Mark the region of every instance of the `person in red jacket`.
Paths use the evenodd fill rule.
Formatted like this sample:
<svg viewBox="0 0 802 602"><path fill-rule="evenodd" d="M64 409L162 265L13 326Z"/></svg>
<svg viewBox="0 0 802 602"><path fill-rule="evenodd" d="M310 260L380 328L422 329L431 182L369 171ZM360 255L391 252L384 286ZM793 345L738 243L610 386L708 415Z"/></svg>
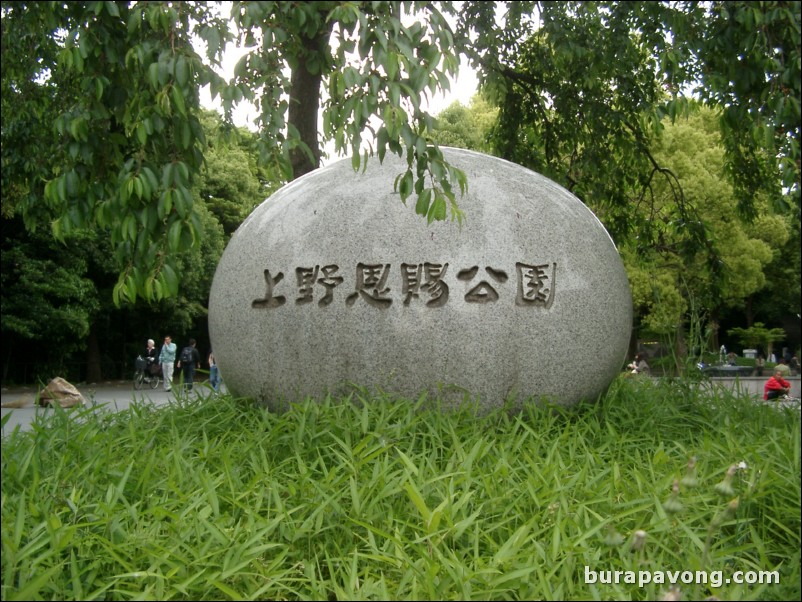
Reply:
<svg viewBox="0 0 802 602"><path fill-rule="evenodd" d="M771 400L779 398L785 395L789 394L791 386L789 382L784 379L780 370L775 370L773 376L767 380L764 386L764 400Z"/></svg>

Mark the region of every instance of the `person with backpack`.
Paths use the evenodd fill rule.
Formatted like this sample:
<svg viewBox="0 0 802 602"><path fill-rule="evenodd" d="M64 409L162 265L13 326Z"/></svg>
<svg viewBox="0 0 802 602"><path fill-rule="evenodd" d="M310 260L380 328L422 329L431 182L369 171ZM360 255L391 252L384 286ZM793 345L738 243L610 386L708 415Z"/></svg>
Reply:
<svg viewBox="0 0 802 602"><path fill-rule="evenodd" d="M200 355L196 348L196 340L192 337L189 341L189 345L183 348L178 362L176 366L183 371L184 380L187 390L192 390L193 386L194 376L196 368L200 362Z"/></svg>
<svg viewBox="0 0 802 602"><path fill-rule="evenodd" d="M165 336L164 342L159 355L159 363L161 364L164 381L164 389L169 392L171 390L176 352L177 347L172 341L171 336Z"/></svg>

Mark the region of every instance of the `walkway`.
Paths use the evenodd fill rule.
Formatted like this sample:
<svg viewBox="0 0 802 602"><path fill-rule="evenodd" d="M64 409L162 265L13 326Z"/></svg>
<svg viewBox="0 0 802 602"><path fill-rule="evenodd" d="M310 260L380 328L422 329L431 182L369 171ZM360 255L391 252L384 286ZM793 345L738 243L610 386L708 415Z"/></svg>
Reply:
<svg viewBox="0 0 802 602"><path fill-rule="evenodd" d="M167 405L176 399L173 392L165 392L162 386L154 390L147 388L138 391L134 390L131 381L108 381L103 383L81 384L76 386L89 405L104 406L111 411L119 411L127 409L135 401L161 406ZM2 418L11 413L7 423L2 429L2 437L8 436L18 425L22 430L28 430L35 416L54 412L51 407L37 407L35 403L36 395L39 389L32 387L13 387L0 390L0 399L3 406L9 404L15 407L2 407ZM193 394L207 395L210 390L207 383L195 383Z"/></svg>

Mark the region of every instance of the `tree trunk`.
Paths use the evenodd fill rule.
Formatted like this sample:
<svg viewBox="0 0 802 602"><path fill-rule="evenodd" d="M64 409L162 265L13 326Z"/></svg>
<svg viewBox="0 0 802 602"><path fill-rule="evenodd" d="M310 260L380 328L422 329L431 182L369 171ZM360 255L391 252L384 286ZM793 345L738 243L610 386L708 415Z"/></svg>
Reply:
<svg viewBox="0 0 802 602"><path fill-rule="evenodd" d="M753 296L751 295L746 298L746 303L744 309L745 316L746 322L746 327L750 328L754 326L754 321L753 300Z"/></svg>
<svg viewBox="0 0 802 602"><path fill-rule="evenodd" d="M675 331L675 348L674 352L675 368L675 374L678 376L683 376L684 372L686 358L688 357L688 347L685 330L685 322L681 320Z"/></svg>
<svg viewBox="0 0 802 602"><path fill-rule="evenodd" d="M86 382L90 383L94 382L98 382L102 380L101 360L100 348L97 333L97 327L93 320L87 339L87 367Z"/></svg>
<svg viewBox="0 0 802 602"><path fill-rule="evenodd" d="M328 43L329 31L324 31L312 38L304 38L305 51L298 58L298 65L292 72L289 105L288 122L297 129L302 142L307 145L312 154L311 159L304 149L297 148L290 150L290 155L294 180L320 166L321 153L318 136L318 117L322 79L322 74L319 67L309 71L309 60L311 56L323 56Z"/></svg>
<svg viewBox="0 0 802 602"><path fill-rule="evenodd" d="M638 351L638 332L637 327L633 326L631 333L628 349L627 358L625 361L625 365L628 364L631 359L634 358Z"/></svg>
<svg viewBox="0 0 802 602"><path fill-rule="evenodd" d="M711 334L710 349L705 349L705 351L717 351L720 347L720 335L719 337L720 330L719 313L717 308L711 312L709 320L709 326Z"/></svg>

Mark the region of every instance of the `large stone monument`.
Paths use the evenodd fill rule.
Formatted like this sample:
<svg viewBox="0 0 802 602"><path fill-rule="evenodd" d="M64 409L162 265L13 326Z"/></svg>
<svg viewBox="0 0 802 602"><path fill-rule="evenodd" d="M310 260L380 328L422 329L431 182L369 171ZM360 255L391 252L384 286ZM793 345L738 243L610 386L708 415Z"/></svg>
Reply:
<svg viewBox="0 0 802 602"><path fill-rule="evenodd" d="M485 410L509 401L519 403L532 396L567 405L598 396L623 368L631 332L632 304L626 272L612 240L595 215L571 193L541 175L511 163L471 151L444 148L445 158L466 172L469 190L457 200L467 219L461 227L456 221L428 223L393 192L393 181L406 165L389 154L383 165L373 158L364 173L354 173L349 159L324 167L288 184L259 206L235 232L219 263L211 290L209 310L210 337L217 362L228 389L236 395L251 397L275 409L305 398L347 394L356 385L417 400L424 391L448 405L476 399Z"/></svg>

